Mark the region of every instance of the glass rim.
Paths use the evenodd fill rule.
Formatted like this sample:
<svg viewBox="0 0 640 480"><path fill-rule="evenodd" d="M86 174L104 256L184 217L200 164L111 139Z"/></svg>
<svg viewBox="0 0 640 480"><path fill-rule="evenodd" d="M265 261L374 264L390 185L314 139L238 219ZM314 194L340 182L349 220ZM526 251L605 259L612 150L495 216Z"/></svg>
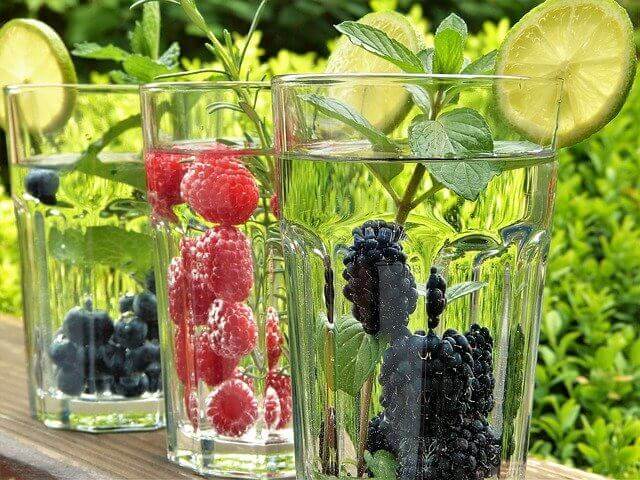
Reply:
<svg viewBox="0 0 640 480"><path fill-rule="evenodd" d="M139 91L139 84L88 84L84 83L80 84L56 83L33 83L31 84L18 84L8 85L3 88L6 95L13 94L27 93L33 91L40 91L50 89L76 90L81 92L96 93L135 93Z"/></svg>
<svg viewBox="0 0 640 480"><path fill-rule="evenodd" d="M300 86L361 81L375 81L400 82L407 81L413 82L421 80L451 82L449 83L464 82L482 84L488 84L504 82L521 82L545 84L557 87L562 85L563 79L559 77L550 78L512 75L486 75L464 74L439 74L405 73L305 73L301 74L287 74L273 76L272 85L280 87L291 86Z"/></svg>
<svg viewBox="0 0 640 480"><path fill-rule="evenodd" d="M240 87L258 89L262 88L271 89L271 82L267 81L236 80L223 80L219 81L212 81L190 82L186 81L178 82L153 82L140 85L140 92L148 93L170 91L182 92L195 91L202 91Z"/></svg>

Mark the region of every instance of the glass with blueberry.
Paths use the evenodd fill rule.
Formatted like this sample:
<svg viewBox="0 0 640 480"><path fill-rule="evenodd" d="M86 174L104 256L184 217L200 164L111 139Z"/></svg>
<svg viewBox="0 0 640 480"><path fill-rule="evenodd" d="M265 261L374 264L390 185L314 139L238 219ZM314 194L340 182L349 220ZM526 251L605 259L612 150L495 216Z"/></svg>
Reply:
<svg viewBox="0 0 640 480"><path fill-rule="evenodd" d="M157 309L152 256L153 244L145 199L144 165L141 158L142 138L137 86L60 86L13 86L6 95L9 107L11 179L22 261L24 313L30 392L33 414L48 426L94 432L156 429L163 425ZM44 122L25 106L36 104L39 96L50 99L58 95L65 101L66 109L57 117Z"/></svg>
<svg viewBox="0 0 640 480"><path fill-rule="evenodd" d="M146 173L157 247L156 270L159 299L159 315L164 356L169 459L202 474L248 478L284 478L293 476L292 398L286 305L273 156L271 157L270 92L267 84L244 82L150 84L142 88Z"/></svg>
<svg viewBox="0 0 640 480"><path fill-rule="evenodd" d="M277 77L273 84L279 195L290 321L289 331L294 384L298 477L309 479L368 478L411 480L444 480L523 479L544 276L548 251L557 169L554 135L530 141L496 115L493 93L502 83L520 82L524 89L541 80L421 75L359 75L304 75ZM549 80L549 97L557 109L558 84ZM380 118L383 110L393 109L397 115Z"/></svg>

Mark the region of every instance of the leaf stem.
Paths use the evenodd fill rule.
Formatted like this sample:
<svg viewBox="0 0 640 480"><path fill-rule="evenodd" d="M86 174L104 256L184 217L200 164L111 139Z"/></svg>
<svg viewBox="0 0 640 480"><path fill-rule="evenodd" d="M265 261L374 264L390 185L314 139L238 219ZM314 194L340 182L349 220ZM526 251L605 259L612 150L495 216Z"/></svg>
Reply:
<svg viewBox="0 0 640 480"><path fill-rule="evenodd" d="M366 447L368 432L368 427L369 409L371 402L373 387L374 375L371 375L365 382L361 390L361 394L359 418L359 438L357 456L357 473L358 477L363 477L366 469L364 455Z"/></svg>
<svg viewBox="0 0 640 480"><path fill-rule="evenodd" d="M417 165L410 180L404 195L401 200L398 209L395 220L399 225L403 225L405 223L412 208L413 199L426 172L426 168L422 163Z"/></svg>
<svg viewBox="0 0 640 480"><path fill-rule="evenodd" d="M373 175L388 193L392 198L397 207L400 202L400 198L393 188L390 183L379 174L375 169L370 166L372 165L367 164L367 167Z"/></svg>

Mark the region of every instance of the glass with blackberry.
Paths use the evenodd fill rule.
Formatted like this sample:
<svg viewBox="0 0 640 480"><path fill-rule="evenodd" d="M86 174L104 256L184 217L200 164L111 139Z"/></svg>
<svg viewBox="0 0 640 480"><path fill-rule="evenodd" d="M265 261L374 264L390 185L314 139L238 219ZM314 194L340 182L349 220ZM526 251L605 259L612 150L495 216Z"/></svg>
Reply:
<svg viewBox="0 0 640 480"><path fill-rule="evenodd" d="M95 432L157 429L164 424L160 379L160 354L152 256L152 240L145 197L144 166L141 159L142 141L139 100L137 86L53 85L10 86L5 90L12 192L18 229L22 271L23 299L30 401L33 416L49 427Z"/></svg>
<svg viewBox="0 0 640 480"><path fill-rule="evenodd" d="M289 304L297 469L300 479L393 478L404 480L440 480L523 479L542 298L557 174L555 129L540 129L538 138L526 137L501 114L500 91L544 89L548 103L538 114L554 126L559 112L560 82L516 77L348 74L342 75L296 75L276 77L273 84L275 136L283 242Z"/></svg>
<svg viewBox="0 0 640 480"><path fill-rule="evenodd" d="M142 89L146 173L156 241L156 278L158 287L165 390L167 398L168 456L171 461L202 474L238 478L293 478L292 401L281 244L278 226L279 209L274 187L274 164L271 152L271 99L268 84L244 82L146 84Z"/></svg>

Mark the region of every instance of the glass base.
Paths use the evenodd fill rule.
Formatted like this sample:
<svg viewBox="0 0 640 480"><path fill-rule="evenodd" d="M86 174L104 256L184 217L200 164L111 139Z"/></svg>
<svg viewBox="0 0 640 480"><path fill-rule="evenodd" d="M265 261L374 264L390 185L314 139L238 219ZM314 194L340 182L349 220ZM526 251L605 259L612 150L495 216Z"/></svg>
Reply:
<svg viewBox="0 0 640 480"><path fill-rule="evenodd" d="M269 479L296 479L292 436L279 437L272 443L254 443L235 440L228 440L206 436L196 437L192 430L188 431L178 431L177 445L168 451L168 459L174 463L204 476L254 480Z"/></svg>
<svg viewBox="0 0 640 480"><path fill-rule="evenodd" d="M49 428L71 430L93 433L108 433L134 431L147 431L159 429L165 427L163 399L158 395L152 395L131 399L111 399L89 395L80 397L56 396L47 394L38 396L38 403L35 413L35 418Z"/></svg>

